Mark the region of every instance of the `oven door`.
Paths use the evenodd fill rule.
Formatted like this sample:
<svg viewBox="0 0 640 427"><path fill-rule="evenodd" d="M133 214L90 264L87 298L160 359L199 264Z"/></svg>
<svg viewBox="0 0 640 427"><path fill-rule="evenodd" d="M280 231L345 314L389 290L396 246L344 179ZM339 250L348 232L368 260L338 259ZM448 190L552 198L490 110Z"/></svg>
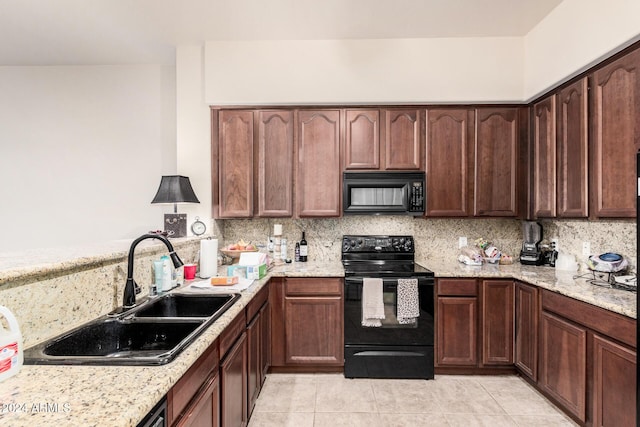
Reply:
<svg viewBox="0 0 640 427"><path fill-rule="evenodd" d="M344 375L348 378L434 379L434 278L418 278L418 294L420 310L419 316L414 324L402 324L396 319L397 301L397 279L383 279L383 300L385 307L385 318L379 327L362 327L362 278L345 277L345 323Z"/></svg>
<svg viewBox="0 0 640 427"><path fill-rule="evenodd" d="M383 278L383 300L385 307L385 319L381 320L382 325L378 327L368 327L362 326L362 299L363 277L345 277L344 321L345 335L345 345L362 345L366 346L377 345L412 346L433 346L434 340L434 278L418 278L418 294L420 310L420 315L413 324L401 324L396 317L397 303L397 284L398 278Z"/></svg>

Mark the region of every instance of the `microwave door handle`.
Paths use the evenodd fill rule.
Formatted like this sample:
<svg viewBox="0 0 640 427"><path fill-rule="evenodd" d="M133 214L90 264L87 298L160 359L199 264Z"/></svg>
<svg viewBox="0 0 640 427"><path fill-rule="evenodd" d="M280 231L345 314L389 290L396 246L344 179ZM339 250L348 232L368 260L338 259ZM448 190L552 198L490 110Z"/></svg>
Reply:
<svg viewBox="0 0 640 427"><path fill-rule="evenodd" d="M411 201L409 198L410 189L410 185L407 184L406 183L402 193L402 204L405 209L405 210L409 210L411 205Z"/></svg>

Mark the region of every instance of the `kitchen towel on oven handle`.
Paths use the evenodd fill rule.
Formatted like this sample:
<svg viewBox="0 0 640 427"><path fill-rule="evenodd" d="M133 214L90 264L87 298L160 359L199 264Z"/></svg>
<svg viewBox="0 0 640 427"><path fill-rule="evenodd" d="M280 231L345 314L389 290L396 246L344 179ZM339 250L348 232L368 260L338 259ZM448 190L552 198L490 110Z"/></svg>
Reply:
<svg viewBox="0 0 640 427"><path fill-rule="evenodd" d="M420 312L418 290L418 280L414 278L412 279L398 279L397 296L397 310L396 314L399 324L412 324L416 322L416 318L420 316Z"/></svg>
<svg viewBox="0 0 640 427"><path fill-rule="evenodd" d="M385 319L383 297L383 280L379 278L363 278L362 305L362 327L381 327L382 325L381 319Z"/></svg>

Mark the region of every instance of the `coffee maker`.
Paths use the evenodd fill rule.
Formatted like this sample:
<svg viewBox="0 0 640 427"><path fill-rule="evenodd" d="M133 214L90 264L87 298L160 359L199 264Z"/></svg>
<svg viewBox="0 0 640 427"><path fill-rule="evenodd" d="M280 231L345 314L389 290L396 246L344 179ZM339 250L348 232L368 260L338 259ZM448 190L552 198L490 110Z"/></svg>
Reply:
<svg viewBox="0 0 640 427"><path fill-rule="evenodd" d="M523 221L523 245L520 254L520 263L527 265L543 265L544 259L540 246L540 243L542 239L542 227L539 223L532 221Z"/></svg>

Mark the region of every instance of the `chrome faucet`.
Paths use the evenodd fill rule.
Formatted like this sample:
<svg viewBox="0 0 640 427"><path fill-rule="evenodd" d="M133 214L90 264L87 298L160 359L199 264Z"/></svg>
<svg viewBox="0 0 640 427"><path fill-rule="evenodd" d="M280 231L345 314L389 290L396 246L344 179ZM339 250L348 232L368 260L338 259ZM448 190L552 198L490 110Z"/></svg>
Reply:
<svg viewBox="0 0 640 427"><path fill-rule="evenodd" d="M184 265L180 258L176 253L172 245L167 238L160 234L149 233L141 236L132 242L128 256L128 269L126 282L124 290L123 305L124 308L133 308L136 304L136 294L140 293L141 289L133 279L134 253L135 247L142 241L148 239L157 239L163 242L169 251L169 255L172 260L174 266L177 268Z"/></svg>

